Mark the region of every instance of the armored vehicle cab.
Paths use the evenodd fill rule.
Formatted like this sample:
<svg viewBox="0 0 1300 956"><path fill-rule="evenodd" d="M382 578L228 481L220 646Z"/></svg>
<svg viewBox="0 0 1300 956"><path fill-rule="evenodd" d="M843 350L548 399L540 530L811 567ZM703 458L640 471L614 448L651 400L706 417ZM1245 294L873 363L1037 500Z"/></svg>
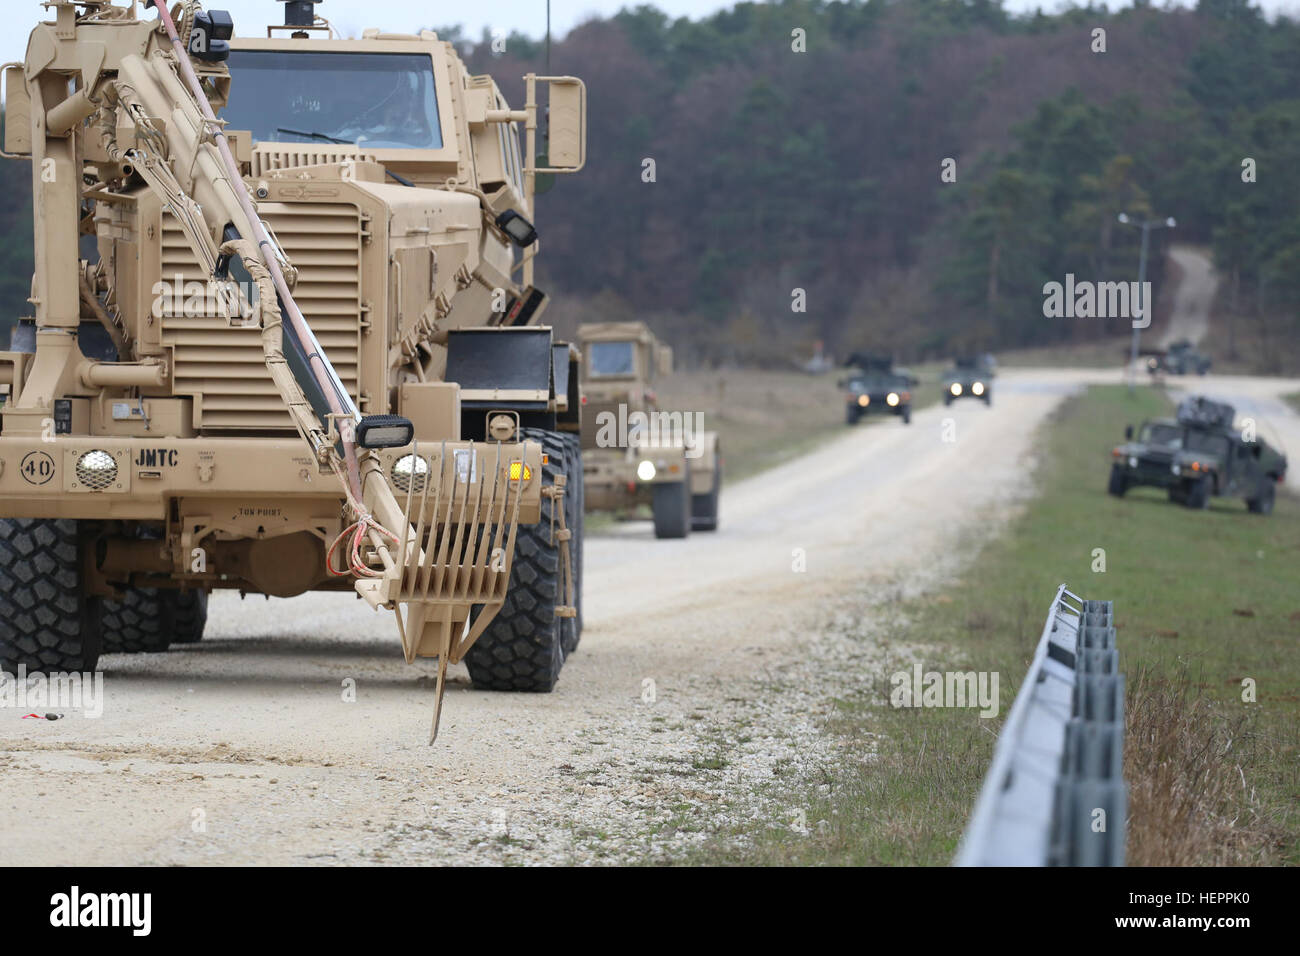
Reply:
<svg viewBox="0 0 1300 956"><path fill-rule="evenodd" d="M895 367L892 358L854 353L845 365L853 370L837 384L845 390L845 420L847 425L855 425L864 415L883 414L901 417L904 424L910 424L911 414L912 390L919 381L906 370Z"/></svg>
<svg viewBox="0 0 1300 956"><path fill-rule="evenodd" d="M1126 429L1126 442L1114 449L1108 492L1121 497L1132 487L1149 486L1167 489L1170 500L1194 508L1206 508L1211 497L1241 497L1252 513L1271 514L1277 485L1285 480L1287 458L1249 428L1234 427L1235 408L1197 395L1181 401L1174 419L1156 419L1142 423L1135 438L1132 425Z"/></svg>
<svg viewBox="0 0 1300 956"><path fill-rule="evenodd" d="M981 400L987 405L991 405L992 381L995 373L991 355L969 357L960 357L954 360L954 366L945 373L942 379L944 405L950 405L953 401L963 398L972 398Z"/></svg>

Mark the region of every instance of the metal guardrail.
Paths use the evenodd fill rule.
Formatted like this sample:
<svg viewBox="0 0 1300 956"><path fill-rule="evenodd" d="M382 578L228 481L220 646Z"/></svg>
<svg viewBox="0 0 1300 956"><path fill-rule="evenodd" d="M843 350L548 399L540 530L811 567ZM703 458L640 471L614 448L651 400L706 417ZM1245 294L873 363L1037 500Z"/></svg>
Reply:
<svg viewBox="0 0 1300 956"><path fill-rule="evenodd" d="M1122 777L1124 706L1124 676L1119 672L1111 601L1084 601L1061 584L1051 605L1032 663L1001 732L990 767L955 860L957 866L1123 866L1125 857L1127 789Z"/></svg>

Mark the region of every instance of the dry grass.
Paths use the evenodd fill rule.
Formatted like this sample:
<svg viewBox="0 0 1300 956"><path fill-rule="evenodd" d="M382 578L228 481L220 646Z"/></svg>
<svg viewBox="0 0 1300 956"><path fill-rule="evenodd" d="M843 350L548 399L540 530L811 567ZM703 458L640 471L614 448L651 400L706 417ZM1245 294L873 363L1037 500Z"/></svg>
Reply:
<svg viewBox="0 0 1300 956"><path fill-rule="evenodd" d="M1125 778L1130 782L1129 815L1142 824L1130 827L1128 858L1129 865L1164 866L1278 864L1285 833L1265 814L1257 791L1247 785L1246 768L1260 760L1255 748L1260 738L1252 710L1231 714L1201 692L1184 661L1172 675L1146 664L1139 668L1127 692Z"/></svg>

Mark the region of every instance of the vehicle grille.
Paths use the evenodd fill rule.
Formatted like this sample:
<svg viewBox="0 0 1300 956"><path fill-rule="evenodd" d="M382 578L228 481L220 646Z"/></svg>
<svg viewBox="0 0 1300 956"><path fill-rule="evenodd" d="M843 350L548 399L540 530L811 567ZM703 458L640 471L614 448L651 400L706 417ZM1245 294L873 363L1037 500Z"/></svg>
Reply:
<svg viewBox="0 0 1300 956"><path fill-rule="evenodd" d="M360 341L360 218L358 209L352 205L262 203L260 209L300 276L293 296L353 399L358 402L358 368ZM292 423L266 369L259 329L232 327L219 315L174 315L173 303L166 303L162 316L164 344L172 348L175 394L194 396L197 425L202 432L292 430ZM161 264L162 280L172 283L179 274L186 282L203 282L204 278L176 220L164 213Z"/></svg>
<svg viewBox="0 0 1300 956"><path fill-rule="evenodd" d="M258 145L252 150L251 176L262 177L273 171L307 166L336 164L347 160L363 160L376 161L373 155L363 153L356 145L309 145L298 148L281 145Z"/></svg>

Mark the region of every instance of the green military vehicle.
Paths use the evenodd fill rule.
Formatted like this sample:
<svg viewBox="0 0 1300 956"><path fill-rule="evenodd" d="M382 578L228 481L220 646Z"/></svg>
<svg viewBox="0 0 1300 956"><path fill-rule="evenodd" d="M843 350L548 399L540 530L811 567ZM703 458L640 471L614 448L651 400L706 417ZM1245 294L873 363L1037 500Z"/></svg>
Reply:
<svg viewBox="0 0 1300 956"><path fill-rule="evenodd" d="M1167 489L1170 500L1191 508L1206 509L1211 497L1242 497L1251 513L1268 514L1273 510L1276 486L1285 480L1287 458L1260 438L1234 426L1234 407L1197 396L1184 399L1178 407L1176 417L1144 421L1135 438L1132 426L1126 427L1126 442L1113 450L1113 462L1107 492L1120 498L1132 487L1149 486Z"/></svg>
<svg viewBox="0 0 1300 956"><path fill-rule="evenodd" d="M953 367L945 373L942 379L944 406L962 398L972 398L981 400L987 405L991 405L992 379L995 374L994 363L991 355L955 358Z"/></svg>
<svg viewBox="0 0 1300 956"><path fill-rule="evenodd" d="M1178 375L1195 374L1204 376L1212 366L1212 358L1196 349L1190 340L1182 339L1169 344L1166 350L1146 350L1142 354L1146 356L1146 367L1150 374L1166 373Z"/></svg>
<svg viewBox="0 0 1300 956"><path fill-rule="evenodd" d="M900 416L905 424L910 424L912 395L911 391L918 383L918 379L904 369L895 368L891 358L854 353L845 365L853 370L850 375L840 380L838 386L846 390L846 425L856 425L863 415L876 413Z"/></svg>

